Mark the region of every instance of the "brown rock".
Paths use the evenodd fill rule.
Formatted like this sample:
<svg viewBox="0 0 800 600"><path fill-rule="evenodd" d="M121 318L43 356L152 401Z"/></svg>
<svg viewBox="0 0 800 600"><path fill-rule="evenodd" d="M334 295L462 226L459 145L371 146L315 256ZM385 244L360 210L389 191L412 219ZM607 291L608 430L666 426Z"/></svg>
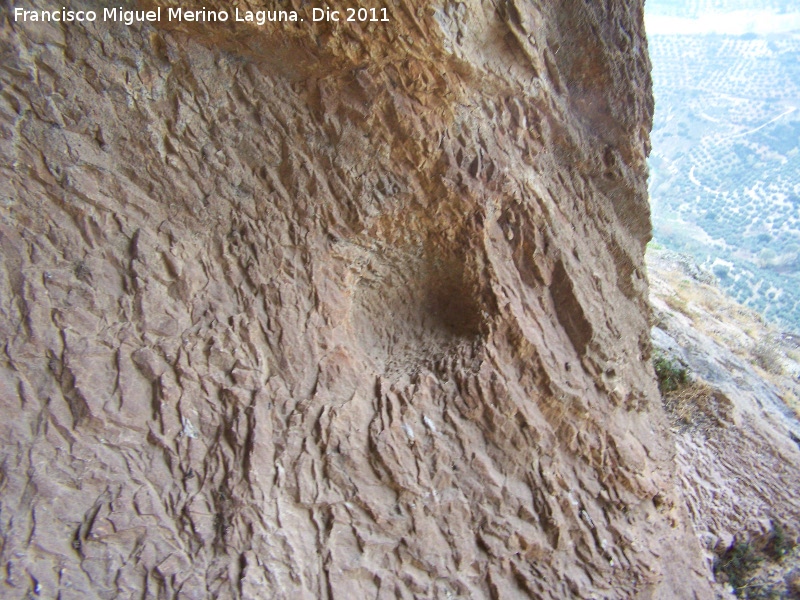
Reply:
<svg viewBox="0 0 800 600"><path fill-rule="evenodd" d="M707 574L675 489L672 446L651 368L643 252L649 233L645 162L653 106L641 2L442 2L421 6L403 0L389 5L391 23L208 24L19 23L3 8L0 144L5 183L0 204L2 373L2 553L4 597L110 598L115 597L365 597L710 598ZM285 4L305 14L299 0Z"/></svg>

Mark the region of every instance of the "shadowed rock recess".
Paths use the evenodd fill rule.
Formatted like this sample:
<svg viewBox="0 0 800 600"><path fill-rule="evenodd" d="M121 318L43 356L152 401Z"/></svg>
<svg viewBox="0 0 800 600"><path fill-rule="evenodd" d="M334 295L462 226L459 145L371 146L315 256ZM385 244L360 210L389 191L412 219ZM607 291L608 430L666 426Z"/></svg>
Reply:
<svg viewBox="0 0 800 600"><path fill-rule="evenodd" d="M1 7L0 168L0 297L2 452L0 459L0 596L76 598L710 598L707 570L675 485L674 452L651 366L643 251L650 234L645 162L653 107L641 1L387 1L390 23L312 23L307 3L291 0L252 8L295 8L306 21L295 24L14 23L8 2ZM106 3L76 0L72 7L101 10ZM230 3L208 0L203 7L231 8ZM37 8L60 9L54 1L39 0Z"/></svg>

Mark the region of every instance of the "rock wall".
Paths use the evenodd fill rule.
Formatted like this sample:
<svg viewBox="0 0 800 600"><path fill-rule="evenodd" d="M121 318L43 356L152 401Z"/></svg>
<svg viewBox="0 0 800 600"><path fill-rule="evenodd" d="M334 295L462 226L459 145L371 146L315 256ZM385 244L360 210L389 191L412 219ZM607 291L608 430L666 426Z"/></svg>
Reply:
<svg viewBox="0 0 800 600"><path fill-rule="evenodd" d="M365 597L710 598L708 575L675 488L672 445L651 370L643 251L650 232L645 163L653 107L641 2L440 1L429 4L386 1L391 23L204 24L20 23L3 3L0 109L1 202L2 460L0 466L3 597L357 598ZM293 8L306 17L310 4L294 0L267 8ZM102 11L104 3L82 0L73 5Z"/></svg>

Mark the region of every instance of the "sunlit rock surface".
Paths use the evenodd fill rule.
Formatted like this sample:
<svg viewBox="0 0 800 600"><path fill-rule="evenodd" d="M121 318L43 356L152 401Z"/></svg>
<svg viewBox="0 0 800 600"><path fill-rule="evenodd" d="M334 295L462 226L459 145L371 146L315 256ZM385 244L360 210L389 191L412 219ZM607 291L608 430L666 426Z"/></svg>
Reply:
<svg viewBox="0 0 800 600"><path fill-rule="evenodd" d="M391 23L208 24L15 24L6 4L2 16L0 291L2 439L0 518L3 597L290 598L709 598L708 571L675 484L674 450L650 365L647 290L642 254L650 232L645 163L653 108L641 2L387 2ZM308 7L294 0L281 5L307 17Z"/></svg>

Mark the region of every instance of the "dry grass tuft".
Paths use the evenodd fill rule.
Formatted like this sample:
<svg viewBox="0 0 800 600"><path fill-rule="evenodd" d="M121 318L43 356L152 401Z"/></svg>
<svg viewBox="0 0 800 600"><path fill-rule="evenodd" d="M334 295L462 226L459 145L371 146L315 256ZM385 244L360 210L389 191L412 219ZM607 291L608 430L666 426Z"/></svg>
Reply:
<svg viewBox="0 0 800 600"><path fill-rule="evenodd" d="M752 350L752 355L756 365L769 373L776 375L782 375L784 370L782 364L781 355L777 344L767 339L762 339Z"/></svg>
<svg viewBox="0 0 800 600"><path fill-rule="evenodd" d="M800 418L800 336L779 330L755 311L738 303L717 287L689 277L678 266L667 263L653 264L652 259L657 263L659 258L650 256L647 261L652 267L649 274L653 296L665 303L671 310L690 319L693 327L742 359L752 364L763 378L778 388L780 396L788 407ZM670 317L667 311L656 317L662 321ZM683 415L677 419L683 423ZM690 410L686 406L680 410Z"/></svg>
<svg viewBox="0 0 800 600"><path fill-rule="evenodd" d="M663 402L666 410L674 426L680 430L695 429L706 429L726 426L732 422L733 405L726 396L702 381L696 381L664 395Z"/></svg>

